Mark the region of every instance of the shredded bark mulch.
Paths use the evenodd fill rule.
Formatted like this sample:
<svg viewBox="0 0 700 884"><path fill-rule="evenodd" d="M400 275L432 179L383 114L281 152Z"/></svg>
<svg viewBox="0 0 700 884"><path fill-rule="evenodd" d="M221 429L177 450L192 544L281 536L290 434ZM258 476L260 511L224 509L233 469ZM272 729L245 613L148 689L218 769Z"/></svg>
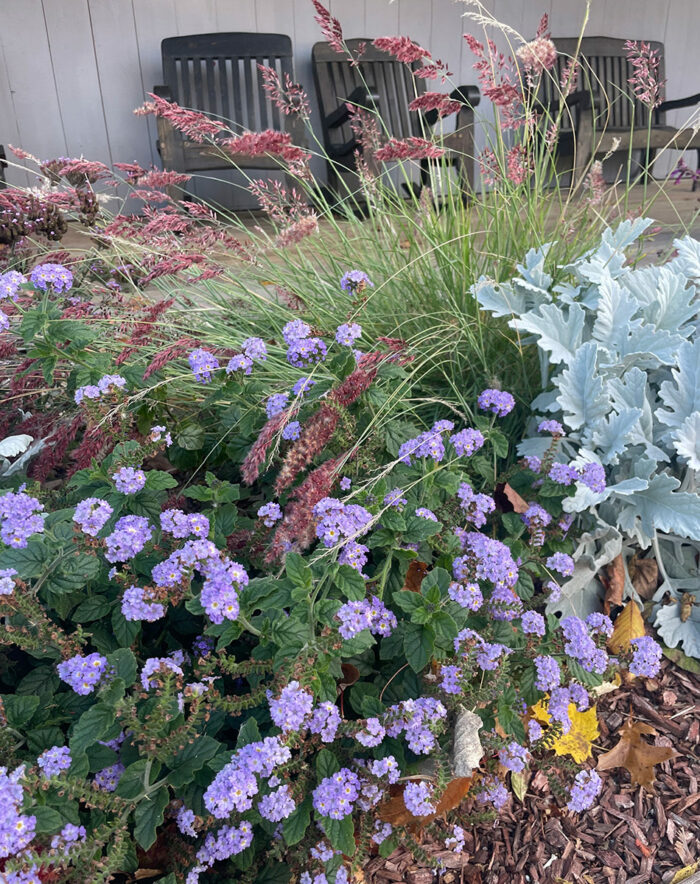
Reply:
<svg viewBox="0 0 700 884"><path fill-rule="evenodd" d="M651 743L674 748L680 755L656 767L655 793L651 794L632 784L628 772L623 767L601 773L604 788L595 807L586 813L572 814L552 793L545 775L538 771L529 784L522 804L514 797L495 821L464 825L466 836L464 853L456 854L444 848L444 838L450 827L442 825L444 832L427 831L418 836L423 851L434 861L441 861L446 867L436 875L433 866L415 857L407 847L400 847L387 859L375 856L363 870L366 884L434 884L631 884L669 884L677 872L700 861L700 679L665 660L657 679L638 679L597 700L601 736L596 744L595 757L618 744L617 731L630 717L655 727L658 735L645 738ZM478 810L469 799L462 804L465 815ZM691 873L684 884L698 884L700 873Z"/></svg>

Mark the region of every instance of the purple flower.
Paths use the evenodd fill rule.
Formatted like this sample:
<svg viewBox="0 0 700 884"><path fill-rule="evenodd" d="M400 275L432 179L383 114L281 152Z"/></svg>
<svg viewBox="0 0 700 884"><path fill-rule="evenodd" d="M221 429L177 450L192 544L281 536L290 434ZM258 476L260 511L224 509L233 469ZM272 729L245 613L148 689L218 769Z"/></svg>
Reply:
<svg viewBox="0 0 700 884"><path fill-rule="evenodd" d="M57 669L60 678L70 686L78 695L87 695L93 692L96 686L107 672L108 666L107 659L98 653L92 653L85 657L76 655L58 664Z"/></svg>
<svg viewBox="0 0 700 884"><path fill-rule="evenodd" d="M495 510L495 501L487 495L479 493L475 494L472 488L467 482L462 482L456 494L460 500L460 506L465 512L467 521L472 523L475 527L479 528L486 524L487 519L487 515Z"/></svg>
<svg viewBox="0 0 700 884"><path fill-rule="evenodd" d="M555 462L552 465L547 476L553 481L565 486L569 486L579 478L578 472L575 468L563 463Z"/></svg>
<svg viewBox="0 0 700 884"><path fill-rule="evenodd" d="M215 818L226 819L233 811L244 812L252 807L252 797L259 793L259 788L256 775L268 778L272 775L276 767L287 762L291 756L289 748L282 745L278 737L267 737L261 741L253 742L236 751L231 761L220 770L204 794L204 805Z"/></svg>
<svg viewBox="0 0 700 884"><path fill-rule="evenodd" d="M333 498L324 498L313 507L314 517L318 520L316 535L326 547L332 547L341 541L365 533L372 518L371 514L361 506L354 504L347 504L340 500Z"/></svg>
<svg viewBox="0 0 700 884"><path fill-rule="evenodd" d="M483 779L482 784L483 788L476 794L477 801L482 804L492 803L497 810L501 810L507 802L509 798L509 794L502 782L493 777Z"/></svg>
<svg viewBox="0 0 700 884"><path fill-rule="evenodd" d="M538 473L540 472L542 464L541 459L535 455L530 455L523 458L527 468L533 472Z"/></svg>
<svg viewBox="0 0 700 884"><path fill-rule="evenodd" d="M284 687L279 697L275 699L269 698L270 715L274 723L284 732L299 730L307 717L311 713L313 705L313 695L301 688L298 681L294 680Z"/></svg>
<svg viewBox="0 0 700 884"><path fill-rule="evenodd" d="M357 601L351 601L341 606L336 615L341 622L338 633L345 639L349 639L368 628L372 633L384 636L389 635L397 625L396 617L377 596L373 596L371 601L364 599Z"/></svg>
<svg viewBox="0 0 700 884"><path fill-rule="evenodd" d="M560 586L554 581L549 581L545 584L545 588L549 593L548 602L552 604L556 604L560 599L562 590Z"/></svg>
<svg viewBox="0 0 700 884"><path fill-rule="evenodd" d="M338 559L339 564L346 564L363 574L362 569L368 560L369 548L365 545L355 541L349 541L341 550Z"/></svg>
<svg viewBox="0 0 700 884"><path fill-rule="evenodd" d="M0 859L15 856L29 844L35 835L36 817L20 814L24 795L20 780L24 775L24 766L21 766L8 775L6 767L0 767L0 838ZM33 882L39 882L38 876Z"/></svg>
<svg viewBox="0 0 700 884"><path fill-rule="evenodd" d="M349 294L355 294L363 291L365 287L373 287L373 284L366 273L355 269L346 272L341 279L340 283L341 289Z"/></svg>
<svg viewBox="0 0 700 884"><path fill-rule="evenodd" d="M517 742L511 741L508 746L500 750L498 754L500 763L509 770L516 773L522 772L525 768L529 753L525 747L520 746Z"/></svg>
<svg viewBox="0 0 700 884"><path fill-rule="evenodd" d="M250 375L252 371L253 361L249 356L242 354L237 354L229 360L225 370L227 375L241 371L247 376Z"/></svg>
<svg viewBox="0 0 700 884"><path fill-rule="evenodd" d="M146 476L143 470L130 467L122 467L111 476L118 491L124 494L133 494L143 489L146 483Z"/></svg>
<svg viewBox="0 0 700 884"><path fill-rule="evenodd" d="M162 604L151 601L145 590L139 587L132 585L129 589L125 590L121 605L121 611L126 620L133 621L140 621L144 620L150 622L160 619L165 616L165 608Z"/></svg>
<svg viewBox="0 0 700 884"><path fill-rule="evenodd" d="M545 432L555 436L564 436L565 432L563 427L557 420L542 420L538 426L537 431L543 433Z"/></svg>
<svg viewBox="0 0 700 884"><path fill-rule="evenodd" d="M362 745L369 748L378 746L384 739L386 735L386 731L377 717L371 717L366 720L365 728L358 730L355 734L355 739Z"/></svg>
<svg viewBox="0 0 700 884"><path fill-rule="evenodd" d="M157 425L151 428L150 436L151 442L159 442L162 438L165 442L166 446L170 446L172 443L172 439L171 435L167 430L165 426Z"/></svg>
<svg viewBox="0 0 700 884"><path fill-rule="evenodd" d="M476 429L466 428L455 434L450 437L450 441L454 447L458 456L469 456L482 447L485 441L482 433Z"/></svg>
<svg viewBox="0 0 700 884"><path fill-rule="evenodd" d="M478 611L483 603L483 595L477 583L467 583L463 585L457 582L453 582L449 585L448 592L449 597L463 608L476 612Z"/></svg>
<svg viewBox="0 0 700 884"><path fill-rule="evenodd" d="M600 793L602 789L602 781L596 770L585 770L579 772L575 778L574 785L571 790L569 800L567 804L568 809L574 812L582 812L592 807L596 798Z"/></svg>
<svg viewBox="0 0 700 884"><path fill-rule="evenodd" d="M362 334L362 329L360 325L356 323L344 323L337 327L335 338L336 342L347 347L352 347L354 343Z"/></svg>
<svg viewBox="0 0 700 884"><path fill-rule="evenodd" d="M418 507L415 511L415 515L418 517L436 522L438 522L437 516L429 509L425 507Z"/></svg>
<svg viewBox="0 0 700 884"><path fill-rule="evenodd" d="M546 566L558 572L563 576L571 576L574 572L575 565L571 556L561 552L557 552L551 556L546 560Z"/></svg>
<svg viewBox="0 0 700 884"><path fill-rule="evenodd" d="M112 792L116 790L118 784L121 777L125 770L125 766L118 762L96 773L94 780L95 784L101 789L108 792Z"/></svg>
<svg viewBox="0 0 700 884"><path fill-rule="evenodd" d="M403 795L403 800L406 807L414 816L426 816L436 812L436 807L431 802L433 794L433 787L428 783L424 781L406 783Z"/></svg>
<svg viewBox="0 0 700 884"><path fill-rule="evenodd" d="M49 779L54 776L58 776L63 771L67 770L70 766L72 761L70 751L68 747L54 746L46 750L37 758L37 763L42 772L44 778Z"/></svg>
<svg viewBox="0 0 700 884"><path fill-rule="evenodd" d="M528 611L523 614L521 620L523 632L527 634L535 634L543 637L545 633L545 622L543 616L537 612L533 611Z"/></svg>
<svg viewBox="0 0 700 884"><path fill-rule="evenodd" d="M295 397L303 396L310 391L310 390L317 382L311 378L305 377L300 377L295 383L292 388L292 392Z"/></svg>
<svg viewBox="0 0 700 884"><path fill-rule="evenodd" d="M177 675L183 676L184 674L181 668L175 661L168 657L154 657L146 660L142 668L140 678L144 690L148 690L152 687L159 688L161 683L158 679L153 677L155 673L164 673L169 671Z"/></svg>
<svg viewBox="0 0 700 884"><path fill-rule="evenodd" d="M51 848L59 851L65 856L69 856L73 845L86 842L86 831L85 827L67 823L62 829L59 835L53 836L51 840ZM39 881L39 878L35 879L29 878L26 884L32 884L33 879Z"/></svg>
<svg viewBox="0 0 700 884"><path fill-rule="evenodd" d="M399 447L398 460L408 465L412 464L412 458L430 458L437 462L441 462L445 455L445 448L443 439L441 434L451 429L454 425L449 421L440 421L435 423L431 430L422 433L417 437L408 440Z"/></svg>
<svg viewBox="0 0 700 884"><path fill-rule="evenodd" d="M276 522L283 518L283 514L281 508L276 502L270 502L260 507L257 512L258 518L263 518L263 524L267 527L273 527Z"/></svg>
<svg viewBox="0 0 700 884"><path fill-rule="evenodd" d="M637 638L631 639L630 643L633 648L633 657L628 670L634 675L652 678L659 674L662 652L661 646L648 636L643 636Z"/></svg>
<svg viewBox="0 0 700 884"><path fill-rule="evenodd" d="M176 817L176 823L179 830L182 834L188 835L194 837L196 836L195 821L195 812L183 805L177 812Z"/></svg>
<svg viewBox="0 0 700 884"><path fill-rule="evenodd" d="M586 617L586 625L588 626L592 633L599 633L609 638L613 632L613 626L612 622L608 616L599 612L594 612Z"/></svg>
<svg viewBox="0 0 700 884"><path fill-rule="evenodd" d="M101 391L97 385L85 385L87 386L82 386L76 389L74 396L74 400L77 404L81 404L84 399L97 399L101 397Z"/></svg>
<svg viewBox="0 0 700 884"><path fill-rule="evenodd" d="M30 275L30 282L37 288L46 291L50 285L56 293L70 290L73 284L73 274L69 269L60 264L46 263L35 266Z"/></svg>
<svg viewBox="0 0 700 884"><path fill-rule="evenodd" d="M573 681L568 687L570 701L577 706L578 711L584 711L590 706L590 699L587 691L584 686Z"/></svg>
<svg viewBox="0 0 700 884"><path fill-rule="evenodd" d="M382 844L393 832L393 826L389 823L383 823L380 819L376 819L374 825L374 831L371 837L371 840L378 845Z"/></svg>
<svg viewBox="0 0 700 884"><path fill-rule="evenodd" d="M605 471L601 464L593 462L585 464L580 476L580 481L594 492L601 494L606 490Z"/></svg>
<svg viewBox="0 0 700 884"><path fill-rule="evenodd" d="M4 595L4 596L13 594L16 584L11 578L19 573L15 569L10 568L8 569L0 569L0 596Z"/></svg>
<svg viewBox="0 0 700 884"><path fill-rule="evenodd" d="M339 486L341 490L346 491L350 490L352 483L351 479L348 477L342 477L339 482Z"/></svg>
<svg viewBox="0 0 700 884"><path fill-rule="evenodd" d="M8 330L10 326L10 321L8 316L2 311L0 311L0 332Z"/></svg>
<svg viewBox="0 0 700 884"><path fill-rule="evenodd" d="M284 426L281 434L283 439L291 441L297 440L300 436L301 432L301 426L299 421L292 421Z"/></svg>
<svg viewBox="0 0 700 884"><path fill-rule="evenodd" d="M76 507L73 519L80 527L83 533L95 537L104 526L112 514L113 510L111 506L105 501L97 498L87 498L79 503Z"/></svg>
<svg viewBox="0 0 700 884"><path fill-rule="evenodd" d="M265 342L261 338L255 337L249 337L242 342L241 347L246 357L252 360L259 361L265 361L267 358L267 350Z"/></svg>
<svg viewBox="0 0 700 884"><path fill-rule="evenodd" d="M532 718L528 723L527 727L528 729L528 737L530 742L534 743L540 740L543 735L543 729L539 722Z"/></svg>
<svg viewBox="0 0 700 884"><path fill-rule="evenodd" d="M289 345L286 356L288 362L294 366L300 368L316 364L325 360L327 349L325 344L319 337L309 337L311 338L297 339L293 340Z"/></svg>
<svg viewBox="0 0 700 884"><path fill-rule="evenodd" d="M301 320L296 319L287 323L284 327L282 332L285 342L289 345L295 341L307 338L311 332L310 326Z"/></svg>
<svg viewBox="0 0 700 884"><path fill-rule="evenodd" d="M146 517L131 515L120 518L116 523L113 532L106 538L107 552L105 556L110 563L123 562L130 560L138 554L152 537L152 529Z"/></svg>
<svg viewBox="0 0 700 884"><path fill-rule="evenodd" d="M44 531L44 516L39 514L44 510L43 504L21 490L17 492L8 492L0 497L0 539L7 545L13 548L26 548L28 539L33 535Z"/></svg>
<svg viewBox="0 0 700 884"><path fill-rule="evenodd" d="M575 616L567 616L560 621L560 627L566 640L564 648L565 653L579 662L586 671L600 673L604 672L608 664L608 658L605 651L597 647L595 642L589 633L588 628L583 620Z"/></svg>
<svg viewBox="0 0 700 884"><path fill-rule="evenodd" d="M463 828L457 825L453 825L453 835L445 840L445 847L448 849L452 849L454 853L460 853L463 851L465 843L465 833Z"/></svg>
<svg viewBox="0 0 700 884"><path fill-rule="evenodd" d="M401 774L397 761L393 755L389 755L379 759L368 762L368 768L372 775L379 778L386 777L387 781L391 784L398 782Z"/></svg>
<svg viewBox="0 0 700 884"><path fill-rule="evenodd" d="M360 780L357 774L347 768L342 768L336 773L323 779L313 791L313 806L320 816L338 820L343 819L351 813L355 802L360 794Z"/></svg>
<svg viewBox="0 0 700 884"><path fill-rule="evenodd" d="M188 357L189 364L196 380L201 383L205 384L212 380L214 372L219 369L219 364L217 358L210 352L202 348L197 348L190 353Z"/></svg>
<svg viewBox="0 0 700 884"><path fill-rule="evenodd" d="M402 488L395 488L386 494L383 500L383 505L387 507L393 507L400 510L406 505L407 501L403 496Z"/></svg>
<svg viewBox="0 0 700 884"><path fill-rule="evenodd" d="M489 410L497 416L501 417L505 416L512 411L515 405L515 401L512 395L507 392L494 389L486 389L478 396L478 407L482 410Z"/></svg>
<svg viewBox="0 0 700 884"><path fill-rule="evenodd" d="M17 271L11 270L0 275L0 300L9 299L16 300L19 289L21 285L26 284L27 280L25 276Z"/></svg>
<svg viewBox="0 0 700 884"><path fill-rule="evenodd" d="M165 533L171 534L175 537L181 539L192 536L207 538L210 527L208 518L201 514L192 514L188 515L178 509L169 509L161 512L160 516L161 530Z"/></svg>
<svg viewBox="0 0 700 884"><path fill-rule="evenodd" d="M441 665L440 673L442 680L440 686L443 691L450 694L459 694L463 691L460 683L461 671L460 667L453 665Z"/></svg>
<svg viewBox="0 0 700 884"><path fill-rule="evenodd" d="M313 714L308 726L311 733L320 735L322 742L328 743L334 741L336 736L337 730L341 722L341 717L338 708L332 703L326 701L321 703L314 709Z"/></svg>
<svg viewBox="0 0 700 884"><path fill-rule="evenodd" d="M561 671L558 663L553 657L546 655L535 656L534 662L537 673L535 683L535 687L539 690L545 692L550 691L558 686L561 680Z"/></svg>
<svg viewBox="0 0 700 884"><path fill-rule="evenodd" d="M287 406L288 399L289 397L287 393L279 393L273 394L268 398L266 405L266 411L268 419L271 419L283 411Z"/></svg>
<svg viewBox="0 0 700 884"><path fill-rule="evenodd" d="M262 817L272 822L279 822L292 814L296 807L296 803L290 793L290 787L287 785L283 785L262 798L258 804L258 809Z"/></svg>
<svg viewBox="0 0 700 884"><path fill-rule="evenodd" d="M211 866L217 861L222 861L240 853L249 847L253 839L253 828L249 822L243 821L238 827L230 826L224 826L215 833L208 833L203 845L196 855L197 861L204 864L202 870Z"/></svg>
<svg viewBox="0 0 700 884"><path fill-rule="evenodd" d="M554 687L551 691L547 706L547 711L551 718L560 723L564 734L568 733L571 728L571 720L568 712L571 701L571 695L568 687Z"/></svg>

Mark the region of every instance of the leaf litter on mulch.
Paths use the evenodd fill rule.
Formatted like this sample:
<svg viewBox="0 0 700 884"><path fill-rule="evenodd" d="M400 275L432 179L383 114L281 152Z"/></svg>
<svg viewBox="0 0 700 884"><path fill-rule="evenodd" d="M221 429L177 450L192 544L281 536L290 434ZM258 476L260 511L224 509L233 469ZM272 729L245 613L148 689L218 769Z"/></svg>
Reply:
<svg viewBox="0 0 700 884"><path fill-rule="evenodd" d="M407 847L400 847L386 859L376 856L363 868L365 884L549 884L670 884L676 873L700 860L700 680L664 659L657 679L636 679L597 700L600 734L595 758L618 745L620 728L631 719L652 726L657 734L644 737L652 746L673 748L679 755L655 768L656 777L653 794L631 783L629 773L621 767L601 772L603 790L595 807L583 814L570 814L551 792L545 775L537 772L530 781L522 803L513 797L502 813L492 822L465 824L465 850L459 856L444 848L444 838L451 834L451 827L439 822L442 832L425 832L419 843L430 859L442 861L445 867L437 876L426 862L417 861ZM474 806L473 799L467 799L460 805L465 815L481 809ZM459 823L459 809L451 818Z"/></svg>

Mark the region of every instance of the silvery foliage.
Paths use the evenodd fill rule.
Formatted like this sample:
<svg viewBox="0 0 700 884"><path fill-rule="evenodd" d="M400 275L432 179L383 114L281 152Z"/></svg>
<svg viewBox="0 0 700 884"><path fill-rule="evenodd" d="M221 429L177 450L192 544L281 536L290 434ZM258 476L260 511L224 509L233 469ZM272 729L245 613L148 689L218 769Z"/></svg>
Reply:
<svg viewBox="0 0 700 884"><path fill-rule="evenodd" d="M568 432L556 456L580 466L593 460L605 466L608 486L602 495L581 485L565 506L570 512L592 511L599 524L616 528L623 538L645 548L653 545L664 581L655 595L655 623L662 638L673 648L682 642L685 652L700 657L700 497L697 484L700 473L700 244L688 236L674 241L676 255L663 265L637 267L627 262L626 251L652 222L636 218L604 232L599 246L568 266L558 268L559 283L544 268L549 245L528 252L516 278L500 284L483 277L471 288L480 305L497 317L511 317L509 325L539 348L543 391L533 402L533 409L559 419ZM661 605L665 593L679 600L682 592L692 592L697 598L690 617L682 623L679 604ZM543 454L551 439L535 435L536 420L530 437L521 442L519 454Z"/></svg>
<svg viewBox="0 0 700 884"><path fill-rule="evenodd" d="M33 437L26 434L22 434L7 437L0 442L0 477L5 478L19 472L25 468L29 460L44 447L44 440L34 441ZM9 459L17 458L13 461Z"/></svg>

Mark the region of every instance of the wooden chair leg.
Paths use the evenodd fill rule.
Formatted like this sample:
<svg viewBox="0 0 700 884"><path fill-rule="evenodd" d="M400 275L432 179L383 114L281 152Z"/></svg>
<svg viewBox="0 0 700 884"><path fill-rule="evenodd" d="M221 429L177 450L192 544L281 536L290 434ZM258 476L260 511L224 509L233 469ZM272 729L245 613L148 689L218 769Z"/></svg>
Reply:
<svg viewBox="0 0 700 884"><path fill-rule="evenodd" d="M697 189L700 172L700 148L698 148L696 152L697 156L697 165L695 177L693 178L692 191L693 192Z"/></svg>

